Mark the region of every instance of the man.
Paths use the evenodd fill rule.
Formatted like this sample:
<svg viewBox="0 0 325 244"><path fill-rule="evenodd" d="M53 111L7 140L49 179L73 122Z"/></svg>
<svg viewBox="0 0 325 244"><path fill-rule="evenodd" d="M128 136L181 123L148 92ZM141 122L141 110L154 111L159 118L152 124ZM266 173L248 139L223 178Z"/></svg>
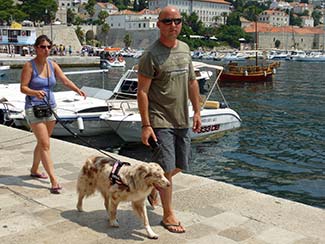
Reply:
<svg viewBox="0 0 325 244"><path fill-rule="evenodd" d="M194 110L193 123L193 132L199 132L201 127L200 107L199 96L199 88L196 79L193 67L189 48L187 44L178 40L177 39L182 27L182 21L180 13L176 7L172 6L167 6L161 10L158 18L157 25L160 30L160 38L147 49L139 61L138 76L138 105L142 121L142 142L148 146L150 136L161 145L154 152L154 161L158 162L165 171L166 176L171 183L171 186L163 190L159 189L163 210L163 218L160 224L171 232L178 233L184 233L185 229L175 215L172 206L172 177L182 170L187 169L190 156L190 138L188 106L188 99L190 99ZM157 204L155 189L148 198L153 206Z"/></svg>

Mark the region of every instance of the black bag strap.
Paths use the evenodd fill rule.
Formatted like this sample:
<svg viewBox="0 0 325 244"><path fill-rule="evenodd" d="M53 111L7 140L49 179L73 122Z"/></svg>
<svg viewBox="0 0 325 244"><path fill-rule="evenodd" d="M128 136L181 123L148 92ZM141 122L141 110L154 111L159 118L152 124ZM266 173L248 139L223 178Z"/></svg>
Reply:
<svg viewBox="0 0 325 244"><path fill-rule="evenodd" d="M49 64L50 61L49 60L45 60L47 61L46 64L47 76L48 86L47 97L47 101L44 100L46 99L42 99L48 104L46 105L50 105L50 82L49 78L50 80ZM31 102L32 103L31 97L28 94L27 96ZM36 64L35 62L35 67L37 70ZM37 72L38 74L38 71ZM33 76L32 77L33 79ZM32 105L33 107L33 104Z"/></svg>

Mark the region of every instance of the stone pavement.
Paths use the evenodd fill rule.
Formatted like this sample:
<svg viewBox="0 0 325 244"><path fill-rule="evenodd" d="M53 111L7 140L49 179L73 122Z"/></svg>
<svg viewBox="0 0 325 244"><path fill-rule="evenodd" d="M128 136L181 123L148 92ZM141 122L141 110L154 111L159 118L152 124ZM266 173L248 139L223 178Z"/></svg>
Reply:
<svg viewBox="0 0 325 244"><path fill-rule="evenodd" d="M118 215L120 228L112 228L108 226L107 216L101 196L99 194L84 200L84 206L85 212L81 213L76 210L77 195L75 189L77 176L85 158L91 155L101 155L97 150L55 139L51 139L51 146L56 172L64 188L61 195L54 195L49 193L49 180L40 180L29 178L29 172L35 140L33 134L29 132L0 125L0 244L65 243L71 244L120 243L150 243L165 244L174 243L181 244L185 243L234 244L238 243L249 244L325 244L325 210L259 193L220 182L186 174L180 174L175 177L174 184L174 203L176 214L186 228L187 232L183 234L177 234L169 233L159 225L162 212L161 206L154 210L148 206L149 219L154 231L160 236L158 240L148 240L142 225L132 211L129 203L124 203L119 206ZM138 162L134 160L116 155L113 156L134 163Z"/></svg>

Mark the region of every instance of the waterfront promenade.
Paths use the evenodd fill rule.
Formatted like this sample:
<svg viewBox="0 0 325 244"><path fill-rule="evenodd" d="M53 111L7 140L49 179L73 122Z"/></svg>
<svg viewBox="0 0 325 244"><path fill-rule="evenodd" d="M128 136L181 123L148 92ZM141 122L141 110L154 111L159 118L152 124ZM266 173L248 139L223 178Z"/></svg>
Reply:
<svg viewBox="0 0 325 244"><path fill-rule="evenodd" d="M99 67L100 60L100 56L82 56L75 54L76 55L68 56L70 55L64 56L50 56L49 58L55 61L62 67L75 67L90 66L94 66ZM4 65L8 65L12 68L21 68L24 64L26 62L36 56L25 55L24 57L18 54L12 56L4 53L0 53L0 62Z"/></svg>
<svg viewBox="0 0 325 244"><path fill-rule="evenodd" d="M119 206L118 217L120 225L118 229L109 227L103 201L99 194L84 200L84 206L85 212L81 213L76 210L77 195L75 189L77 176L84 160L91 155L102 155L94 149L70 143L56 139L51 139L52 154L55 162L55 170L64 189L60 195L49 194L49 180L40 180L29 178L29 172L35 140L32 133L0 125L0 243L4 244L59 243L79 244L112 243L154 243L165 244L174 243L181 244L185 243L234 244L238 243L251 244L325 244L325 210L267 195L228 184L200 177L184 174L176 175L174 183L174 204L176 213L188 231L183 234L173 234L168 232L159 225L162 212L161 206L154 210L148 206L149 219L154 231L160 236L158 240L150 240L145 236L145 232L139 220L133 213L129 203L124 203ZM117 155L113 156L135 164L139 161Z"/></svg>

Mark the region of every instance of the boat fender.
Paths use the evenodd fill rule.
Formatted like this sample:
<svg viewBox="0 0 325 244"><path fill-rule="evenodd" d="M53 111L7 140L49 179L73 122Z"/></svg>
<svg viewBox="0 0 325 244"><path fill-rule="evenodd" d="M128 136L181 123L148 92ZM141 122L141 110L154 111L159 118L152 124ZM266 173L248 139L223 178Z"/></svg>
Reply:
<svg viewBox="0 0 325 244"><path fill-rule="evenodd" d="M266 77L267 76L267 72L265 70L264 72L264 76Z"/></svg>
<svg viewBox="0 0 325 244"><path fill-rule="evenodd" d="M84 128L84 125L82 117L78 117L77 119L78 127L79 131L82 132L83 132Z"/></svg>
<svg viewBox="0 0 325 244"><path fill-rule="evenodd" d="M276 74L276 69L274 67L273 71L273 74Z"/></svg>
<svg viewBox="0 0 325 244"><path fill-rule="evenodd" d="M249 71L245 70L245 76L248 76L248 72Z"/></svg>
<svg viewBox="0 0 325 244"><path fill-rule="evenodd" d="M225 102L221 102L219 103L220 105L219 104L220 108L227 108L227 106Z"/></svg>

